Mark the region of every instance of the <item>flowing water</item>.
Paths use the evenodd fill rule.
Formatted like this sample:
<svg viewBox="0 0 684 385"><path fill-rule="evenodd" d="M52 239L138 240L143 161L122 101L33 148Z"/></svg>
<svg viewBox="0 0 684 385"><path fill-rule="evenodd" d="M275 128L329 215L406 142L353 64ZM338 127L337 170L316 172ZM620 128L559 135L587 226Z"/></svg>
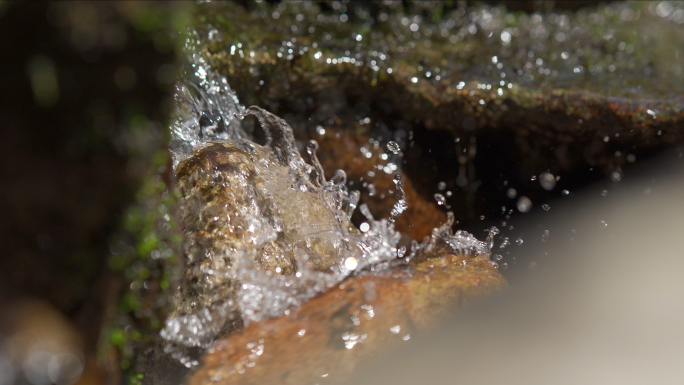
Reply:
<svg viewBox="0 0 684 385"><path fill-rule="evenodd" d="M352 274L384 270L395 264L406 264L414 257L440 243L455 252L488 257L496 230L492 228L487 244L464 232L452 232L453 214L449 213L449 219L421 244L414 241L410 252L399 246L400 235L392 224L408 207L402 187L403 181L400 171L394 175L394 204L389 218L376 220L364 204L359 208L368 221L358 230L349 220L359 201L359 192L347 190L345 171L341 170L327 180L316 154L318 144L312 139L305 148L310 161L306 163L297 149L293 131L286 121L259 107L242 107L225 77L216 73L198 55L191 53L192 63L188 81L176 85L176 112L172 127L173 138L171 146L174 168L182 194L183 244L186 261L175 303L176 309L161 332L166 352L191 368L199 363L187 349L209 347L218 336L247 324L283 315ZM241 126L246 116L255 116L266 135L265 145L256 144Z"/></svg>

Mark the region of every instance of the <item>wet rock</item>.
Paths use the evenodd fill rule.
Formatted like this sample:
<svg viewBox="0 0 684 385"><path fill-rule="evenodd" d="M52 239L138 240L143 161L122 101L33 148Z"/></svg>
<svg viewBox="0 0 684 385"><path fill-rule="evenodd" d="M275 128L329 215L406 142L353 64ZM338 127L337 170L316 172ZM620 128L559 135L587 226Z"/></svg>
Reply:
<svg viewBox="0 0 684 385"><path fill-rule="evenodd" d="M355 367L372 356L387 351L411 338L411 333L431 328L446 310L462 306L473 300L495 293L506 287L506 282L486 258L474 258L442 252L434 252L431 258L412 266L398 270L364 274L351 278L281 318L254 324L217 342L203 357L201 366L188 382L194 385L215 383L224 384L301 384L324 380L335 383L343 381Z"/></svg>
<svg viewBox="0 0 684 385"><path fill-rule="evenodd" d="M287 160L279 157L269 149L247 141L213 143L203 148L194 156L182 162L177 169L178 184L183 195L183 219L187 261L179 295L182 300L176 313L183 314L218 305L234 297L240 283L237 277L241 255L249 248L259 248L253 259L256 269L280 275L293 275L297 269L297 261L303 262L301 255L312 256L305 261L312 269L329 272L339 259L339 246L326 234L356 232L346 215L336 215L320 196L318 189L304 190L291 188L296 181ZM280 230L268 233L271 228Z"/></svg>
<svg viewBox="0 0 684 385"><path fill-rule="evenodd" d="M161 335L169 343L164 349L189 367L195 365L185 350L208 347L218 336L242 326L244 321L265 319L279 315L290 307L298 305L341 279L357 266L347 268L343 262L350 257L357 258L360 265L378 262L372 254L365 251L360 233L351 223L349 218L358 201L358 194L347 194L345 173L340 171L328 182L316 156L317 143L309 143L310 164L306 163L296 149L292 130L284 120L258 107L250 107L244 112L257 117L268 139L264 147L244 138L202 141L176 165L176 174L181 195L181 211L183 228L184 266L175 303L175 309Z"/></svg>
<svg viewBox="0 0 684 385"><path fill-rule="evenodd" d="M483 214L500 217L500 207L509 205L502 190L504 181L518 180L547 171L563 178L554 192L521 191L535 201L558 195L564 189L575 190L593 181L629 169L636 158L638 162L684 139L679 127L684 119L684 102L679 91L684 85L684 70L678 60L682 53L678 45L684 33L683 10L676 6L658 7L658 3L619 3L589 7L572 12L544 8L533 14L509 12L504 5L449 8L420 1L411 6L351 3L334 7L312 4L255 5L244 8L236 5L206 4L198 9L198 36L205 40L201 54L212 67L226 76L243 101L265 106L287 119L298 133L315 136L316 128L350 127L369 118L359 132L395 141L394 135L401 136L407 163L405 171L425 201L431 201L437 182L450 182L453 198L446 203L461 211L457 218L474 222ZM407 139L410 132L421 138Z"/></svg>
<svg viewBox="0 0 684 385"><path fill-rule="evenodd" d="M348 177L350 187L362 190L361 201L367 204L376 217L388 217L393 207L394 201L392 193L395 188L393 177L394 170L387 165L393 162L387 155L390 151L380 149L375 149L373 145L369 145L369 136L362 134L353 134L347 130L329 131L322 135L318 135L317 139L320 144L321 163L327 174L338 169L345 170ZM417 192L411 180L407 179L403 186L408 204L408 209L395 221L395 229L403 234L406 240L420 240L430 235L433 229L446 221L446 214L435 205L433 201L429 201ZM365 220L359 212L351 218L359 223ZM360 148L368 148L369 158L360 152ZM397 158L394 162L401 163L401 158ZM382 159L384 153L387 159Z"/></svg>

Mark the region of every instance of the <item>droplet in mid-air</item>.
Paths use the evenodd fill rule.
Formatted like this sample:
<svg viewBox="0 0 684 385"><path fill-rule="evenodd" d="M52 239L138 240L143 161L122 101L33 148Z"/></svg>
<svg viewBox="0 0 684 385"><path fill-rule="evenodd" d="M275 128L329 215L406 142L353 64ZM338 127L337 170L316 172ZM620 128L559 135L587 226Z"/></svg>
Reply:
<svg viewBox="0 0 684 385"><path fill-rule="evenodd" d="M542 242L547 242L550 234L549 230L544 230L544 232L542 236Z"/></svg>
<svg viewBox="0 0 684 385"><path fill-rule="evenodd" d="M509 188L507 191L507 196L512 199L513 197L514 199L517 195L517 191L513 188Z"/></svg>
<svg viewBox="0 0 684 385"><path fill-rule="evenodd" d="M438 183L438 186L437 186L440 191L444 190L446 187L446 183L442 181Z"/></svg>
<svg viewBox="0 0 684 385"><path fill-rule="evenodd" d="M446 199L442 194L436 193L438 194L434 194L434 197L438 205L443 205L446 203Z"/></svg>
<svg viewBox="0 0 684 385"><path fill-rule="evenodd" d="M523 240L522 238L518 238L515 242L516 242L516 244L520 246L521 245L522 245L524 241Z"/></svg>
<svg viewBox="0 0 684 385"><path fill-rule="evenodd" d="M518 201L517 203L517 207L519 211L524 213L529 212L532 206L532 201L528 198L525 196L521 196Z"/></svg>
<svg viewBox="0 0 684 385"><path fill-rule="evenodd" d="M549 211L550 210L550 206L547 204L542 204L541 206L545 211Z"/></svg>
<svg viewBox="0 0 684 385"><path fill-rule="evenodd" d="M545 172L540 175L540 179L539 180L541 185L545 190L550 191L555 187L556 183L556 179L554 175L550 173L546 172Z"/></svg>
<svg viewBox="0 0 684 385"><path fill-rule="evenodd" d="M394 141L389 141L387 144L387 146L388 150L395 154L398 154L400 150L400 148L398 144Z"/></svg>

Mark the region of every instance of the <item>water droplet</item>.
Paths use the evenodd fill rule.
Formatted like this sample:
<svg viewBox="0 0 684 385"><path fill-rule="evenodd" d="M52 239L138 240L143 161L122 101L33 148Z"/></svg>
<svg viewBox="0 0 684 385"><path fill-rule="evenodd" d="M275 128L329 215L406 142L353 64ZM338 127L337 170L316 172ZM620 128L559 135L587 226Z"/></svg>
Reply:
<svg viewBox="0 0 684 385"><path fill-rule="evenodd" d="M545 211L549 211L550 210L550 206L547 204L542 204L541 206Z"/></svg>
<svg viewBox="0 0 684 385"><path fill-rule="evenodd" d="M614 182L618 182L622 179L622 175L621 171L617 170L611 173L611 178Z"/></svg>
<svg viewBox="0 0 684 385"><path fill-rule="evenodd" d="M301 329L297 334L301 337L305 335L306 331L305 329Z"/></svg>
<svg viewBox="0 0 684 385"><path fill-rule="evenodd" d="M446 191L445 195L447 196L445 197L450 197L452 196L452 192L450 191Z"/></svg>
<svg viewBox="0 0 684 385"><path fill-rule="evenodd" d="M567 196L571 194L570 193L569 190L562 190L562 194L563 196Z"/></svg>
<svg viewBox="0 0 684 385"><path fill-rule="evenodd" d="M607 222L606 222L602 220L600 221L599 222L600 227L606 227L608 226Z"/></svg>
<svg viewBox="0 0 684 385"><path fill-rule="evenodd" d="M387 144L387 146L388 150L395 154L398 154L400 150L400 148L398 144L394 141L389 141Z"/></svg>
<svg viewBox="0 0 684 385"><path fill-rule="evenodd" d="M486 240L487 248L491 251L494 245L494 239L496 235L500 233L498 228L494 226L492 226L488 231L489 233ZM480 218L483 219L484 215Z"/></svg>
<svg viewBox="0 0 684 385"><path fill-rule="evenodd" d="M502 249L510 245L510 241L508 237L504 237L502 242L499 247Z"/></svg>
<svg viewBox="0 0 684 385"><path fill-rule="evenodd" d="M517 191L513 188L509 188L507 191L507 196L512 199L516 197L517 195Z"/></svg>
<svg viewBox="0 0 684 385"><path fill-rule="evenodd" d="M446 202L446 198L442 195L438 193L436 193L435 195L434 193L434 198L439 206L444 205Z"/></svg>
<svg viewBox="0 0 684 385"><path fill-rule="evenodd" d="M393 334L397 334L401 331L401 327L400 325L396 325L392 327L391 326L390 330Z"/></svg>
<svg viewBox="0 0 684 385"><path fill-rule="evenodd" d="M535 175L534 174L531 178L531 181L533 181L537 180L537 176Z"/></svg>
<svg viewBox="0 0 684 385"><path fill-rule="evenodd" d="M367 222L363 222L359 227L360 231L364 232L368 232L370 228L370 226Z"/></svg>
<svg viewBox="0 0 684 385"><path fill-rule="evenodd" d="M544 232L542 236L542 242L547 242L550 234L549 230L544 230Z"/></svg>
<svg viewBox="0 0 684 385"><path fill-rule="evenodd" d="M518 201L517 203L517 207L519 211L524 213L529 212L532 206L532 201L528 198L525 196L521 196Z"/></svg>
<svg viewBox="0 0 684 385"><path fill-rule="evenodd" d="M548 191L552 191L556 184L556 179L554 175L550 173L546 172L545 172L540 175L540 183L543 188Z"/></svg>
<svg viewBox="0 0 684 385"><path fill-rule="evenodd" d="M515 241L518 246L522 245L524 241L523 240L522 238L519 238Z"/></svg>
<svg viewBox="0 0 684 385"><path fill-rule="evenodd" d="M484 214L483 216L482 214L479 218L480 220L484 220L485 218Z"/></svg>
<svg viewBox="0 0 684 385"><path fill-rule="evenodd" d="M606 190L602 190L601 195L601 196L606 197L608 195L608 191Z"/></svg>
<svg viewBox="0 0 684 385"><path fill-rule="evenodd" d="M445 189L446 187L446 183L442 181L438 183L438 189L441 191Z"/></svg>

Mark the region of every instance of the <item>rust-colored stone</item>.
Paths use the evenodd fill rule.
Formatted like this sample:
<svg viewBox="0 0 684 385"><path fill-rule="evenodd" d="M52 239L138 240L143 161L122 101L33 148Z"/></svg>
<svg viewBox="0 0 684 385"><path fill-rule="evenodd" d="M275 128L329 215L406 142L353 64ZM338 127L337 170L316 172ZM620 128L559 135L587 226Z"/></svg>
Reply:
<svg viewBox="0 0 684 385"><path fill-rule="evenodd" d="M494 293L506 287L507 283L486 257L471 258L443 253L440 257L426 260L414 266L408 266L402 269L352 277L283 317L251 325L220 340L203 357L201 366L188 382L193 385L212 384L294 384L313 383L325 376L328 383L342 380L358 365L376 354L402 343L410 337L410 333L432 327L443 313L454 306L461 306L473 299Z"/></svg>

